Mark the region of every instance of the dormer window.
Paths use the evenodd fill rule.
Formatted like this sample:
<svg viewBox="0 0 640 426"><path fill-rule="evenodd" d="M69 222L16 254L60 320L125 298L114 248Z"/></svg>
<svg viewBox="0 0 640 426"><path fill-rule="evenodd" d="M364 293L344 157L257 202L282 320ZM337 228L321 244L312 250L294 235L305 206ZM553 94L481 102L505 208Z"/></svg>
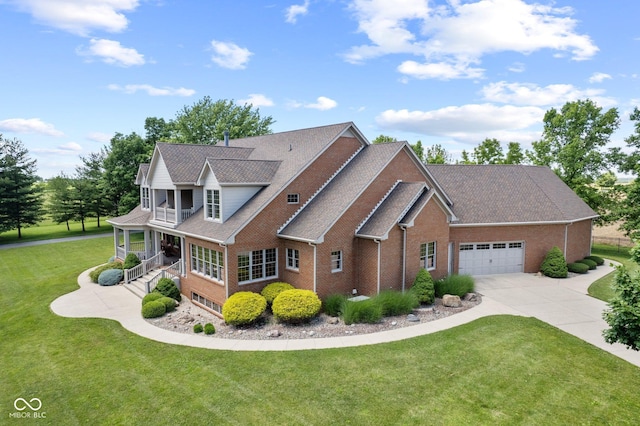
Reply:
<svg viewBox="0 0 640 426"><path fill-rule="evenodd" d="M205 217L208 219L216 220L220 220L221 217L220 212L220 190L206 190Z"/></svg>
<svg viewBox="0 0 640 426"><path fill-rule="evenodd" d="M141 190L141 207L146 210L150 209L150 188L146 187L142 187Z"/></svg>
<svg viewBox="0 0 640 426"><path fill-rule="evenodd" d="M290 204L299 204L299 194L297 193L289 193L291 194L287 194L287 203Z"/></svg>

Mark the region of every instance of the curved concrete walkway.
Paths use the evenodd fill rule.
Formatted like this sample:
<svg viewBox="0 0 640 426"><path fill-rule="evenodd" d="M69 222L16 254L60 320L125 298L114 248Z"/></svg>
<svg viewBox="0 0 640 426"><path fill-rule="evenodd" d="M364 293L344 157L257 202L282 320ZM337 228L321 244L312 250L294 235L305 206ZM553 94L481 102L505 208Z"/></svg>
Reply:
<svg viewBox="0 0 640 426"><path fill-rule="evenodd" d="M621 345L610 345L604 342L601 333L607 325L601 318L605 303L586 295L586 290L592 282L614 270L609 266L602 266L588 274L566 280L556 280L528 274L514 274L476 277L476 290L483 295L482 303L473 308L442 319L382 332L341 337L282 340L243 340L223 339L197 334L187 334L169 331L153 326L140 316L140 299L122 286L104 287L92 283L88 276L89 270L84 272L78 277L79 289L56 299L51 305L52 311L60 316L104 318L118 321L126 329L147 338L161 342L218 350L275 351L349 347L382 343L401 340L432 333L464 324L485 316L506 314L536 317L601 348L640 367L640 353L628 350Z"/></svg>

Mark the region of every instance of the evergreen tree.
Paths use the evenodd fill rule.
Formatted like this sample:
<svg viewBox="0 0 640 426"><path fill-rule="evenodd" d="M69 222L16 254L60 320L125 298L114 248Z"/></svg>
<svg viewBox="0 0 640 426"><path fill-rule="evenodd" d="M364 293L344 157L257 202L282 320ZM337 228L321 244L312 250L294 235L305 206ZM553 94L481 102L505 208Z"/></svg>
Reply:
<svg viewBox="0 0 640 426"><path fill-rule="evenodd" d="M36 183L38 179L36 175L36 160L29 157L28 151L18 139L4 139L0 133L0 231L17 229L19 238L22 238L22 230L25 226L34 225L41 219L41 214L43 201L41 189Z"/></svg>
<svg viewBox="0 0 640 426"><path fill-rule="evenodd" d="M69 221L74 218L73 206L72 183L72 179L63 173L59 174L59 175L49 179L47 184L48 198L46 205L46 209L53 221L57 223L66 223L68 232L70 230Z"/></svg>

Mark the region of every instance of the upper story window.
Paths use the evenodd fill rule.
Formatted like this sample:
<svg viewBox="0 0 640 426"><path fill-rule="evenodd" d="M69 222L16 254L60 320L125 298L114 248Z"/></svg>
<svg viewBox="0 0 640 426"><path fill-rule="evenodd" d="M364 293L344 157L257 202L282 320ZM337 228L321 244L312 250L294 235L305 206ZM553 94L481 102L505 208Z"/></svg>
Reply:
<svg viewBox="0 0 640 426"><path fill-rule="evenodd" d="M141 190L141 205L142 209L150 209L150 188L146 187L142 187Z"/></svg>
<svg viewBox="0 0 640 426"><path fill-rule="evenodd" d="M287 203L290 204L299 204L299 199L300 197L298 193L289 193L291 194L287 194Z"/></svg>
<svg viewBox="0 0 640 426"><path fill-rule="evenodd" d="M206 190L205 213L205 217L208 219L220 220L220 190Z"/></svg>

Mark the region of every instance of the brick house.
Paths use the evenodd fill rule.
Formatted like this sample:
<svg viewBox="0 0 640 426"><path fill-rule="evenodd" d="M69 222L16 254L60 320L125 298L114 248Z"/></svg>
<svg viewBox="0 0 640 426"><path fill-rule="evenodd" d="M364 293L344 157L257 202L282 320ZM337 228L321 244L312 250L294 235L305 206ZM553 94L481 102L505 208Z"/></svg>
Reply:
<svg viewBox="0 0 640 426"><path fill-rule="evenodd" d="M406 142L371 145L352 122L333 125L234 140L216 145L157 144L150 163L141 165L135 182L140 186L141 204L128 214L108 221L114 226L114 249L118 259L133 251L144 259L162 255L164 263L174 263L180 276L181 293L217 313L228 296L238 291L259 291L269 282L282 281L317 292L321 298L333 293L374 294L384 289L404 290L410 286L420 268L426 267L436 279L451 273L487 274L537 271L546 252L554 246L562 248L569 262L590 254L591 226L596 214L548 168L528 166L423 165ZM132 233L143 234L132 242Z"/></svg>

